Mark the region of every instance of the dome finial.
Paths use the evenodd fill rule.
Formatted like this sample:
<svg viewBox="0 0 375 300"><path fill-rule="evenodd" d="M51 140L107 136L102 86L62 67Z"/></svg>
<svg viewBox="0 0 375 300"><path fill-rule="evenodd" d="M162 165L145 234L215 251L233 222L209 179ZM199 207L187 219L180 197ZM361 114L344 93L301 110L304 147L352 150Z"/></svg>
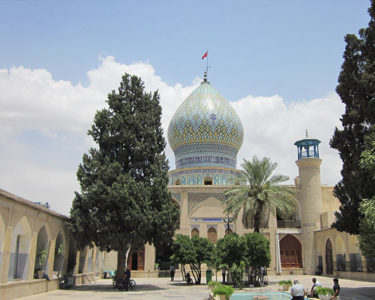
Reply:
<svg viewBox="0 0 375 300"><path fill-rule="evenodd" d="M203 81L206 82L207 82L207 70L206 72L205 70L204 75Z"/></svg>
<svg viewBox="0 0 375 300"><path fill-rule="evenodd" d="M308 138L308 130L306 128L306 138Z"/></svg>

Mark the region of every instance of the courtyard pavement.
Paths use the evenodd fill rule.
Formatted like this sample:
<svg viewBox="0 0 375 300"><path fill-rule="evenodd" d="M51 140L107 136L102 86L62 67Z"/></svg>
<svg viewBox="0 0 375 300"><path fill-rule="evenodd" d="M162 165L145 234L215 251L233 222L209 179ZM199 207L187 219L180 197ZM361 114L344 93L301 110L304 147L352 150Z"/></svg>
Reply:
<svg viewBox="0 0 375 300"><path fill-rule="evenodd" d="M115 290L112 286L112 280L108 279L102 279L90 284L82 285L70 290L57 290L42 294L19 298L25 300L63 300L86 299L94 300L105 299L118 299L151 300L172 299L185 300L183 299L196 300L208 299L209 290L203 278L203 285L191 285L187 286L178 276L172 283L169 278L135 278L137 284L134 290L129 290L128 292ZM370 282L341 279L339 282L341 287L340 300L371 300L375 299L375 282ZM277 281L290 279L293 280L298 279L303 286L310 290L312 284L311 280L312 276L302 275L285 275L281 276L269 276L269 285L262 288L246 288L242 291L256 292L265 291L277 291L279 287ZM319 281L326 287L333 287L332 277L316 276ZM217 280L222 280L220 275ZM213 280L216 279L214 274Z"/></svg>

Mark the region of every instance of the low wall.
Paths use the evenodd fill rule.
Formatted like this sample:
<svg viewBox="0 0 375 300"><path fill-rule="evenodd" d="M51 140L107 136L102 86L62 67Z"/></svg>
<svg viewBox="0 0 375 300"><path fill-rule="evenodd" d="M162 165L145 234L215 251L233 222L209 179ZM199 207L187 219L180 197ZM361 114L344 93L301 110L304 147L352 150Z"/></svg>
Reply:
<svg viewBox="0 0 375 300"><path fill-rule="evenodd" d="M45 279L35 279L28 281L15 281L4 284L0 284L0 298L5 300L9 300L36 294L44 293L58 288L59 283L58 279L51 279L49 282Z"/></svg>
<svg viewBox="0 0 375 300"><path fill-rule="evenodd" d="M337 277L341 278L357 280L366 281L375 282L375 273L361 272L349 272L335 271L334 274Z"/></svg>
<svg viewBox="0 0 375 300"><path fill-rule="evenodd" d="M45 293L49 291L55 290L59 288L59 279L51 279L49 282L45 279L35 279L31 280L19 280L6 283L0 285L0 300L10 300L37 294ZM95 276L94 272L89 274L80 274L74 277L74 281L75 285L79 285L83 284L90 283L95 280Z"/></svg>

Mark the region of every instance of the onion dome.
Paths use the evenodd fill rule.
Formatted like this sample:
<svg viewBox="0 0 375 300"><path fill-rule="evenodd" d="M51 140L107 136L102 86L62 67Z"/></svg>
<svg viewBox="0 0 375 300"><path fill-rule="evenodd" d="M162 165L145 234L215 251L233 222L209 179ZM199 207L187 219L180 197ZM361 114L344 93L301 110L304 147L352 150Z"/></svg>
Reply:
<svg viewBox="0 0 375 300"><path fill-rule="evenodd" d="M237 114L227 100L205 79L184 101L177 110L171 120L168 130L168 137L169 143L175 154L176 160L176 169L198 167L207 167L236 168L237 153L243 142L243 127Z"/></svg>

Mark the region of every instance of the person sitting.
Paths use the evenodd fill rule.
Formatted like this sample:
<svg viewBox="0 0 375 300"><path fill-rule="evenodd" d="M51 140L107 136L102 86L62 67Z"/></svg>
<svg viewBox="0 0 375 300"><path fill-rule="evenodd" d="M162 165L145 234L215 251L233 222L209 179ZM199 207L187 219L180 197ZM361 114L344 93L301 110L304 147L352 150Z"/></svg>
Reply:
<svg viewBox="0 0 375 300"><path fill-rule="evenodd" d="M333 287L334 295L329 299L334 300L339 299L340 286L338 282L338 278L334 278L333 280L334 284Z"/></svg>
<svg viewBox="0 0 375 300"><path fill-rule="evenodd" d="M319 298L319 296L316 292L317 287L321 286L322 288L322 284L318 281L317 280L314 276L312 279L313 284L310 292L310 293L307 294L308 297Z"/></svg>
<svg viewBox="0 0 375 300"><path fill-rule="evenodd" d="M291 290L292 300L304 300L305 290L304 292L304 288L301 284L300 285L298 280L294 280L294 284L291 288Z"/></svg>
<svg viewBox="0 0 375 300"><path fill-rule="evenodd" d="M192 284L193 282L189 272L186 274L186 278L187 284Z"/></svg>
<svg viewBox="0 0 375 300"><path fill-rule="evenodd" d="M129 283L131 275L131 272L129 268L127 267L125 271L123 279L125 290L128 291Z"/></svg>

